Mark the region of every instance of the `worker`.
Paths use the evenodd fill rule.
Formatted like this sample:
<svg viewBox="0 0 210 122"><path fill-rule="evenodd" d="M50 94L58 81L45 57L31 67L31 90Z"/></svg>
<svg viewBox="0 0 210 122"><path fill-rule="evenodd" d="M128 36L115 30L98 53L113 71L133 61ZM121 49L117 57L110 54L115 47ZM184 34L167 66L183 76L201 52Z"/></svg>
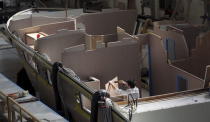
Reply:
<svg viewBox="0 0 210 122"><path fill-rule="evenodd" d="M119 90L118 88L117 90L118 94L123 95L124 95L128 96L129 94L132 95L133 98L131 99L138 99L139 97L139 88L136 87L136 84L134 80L128 80L126 81L121 80L117 81L118 83Z"/></svg>

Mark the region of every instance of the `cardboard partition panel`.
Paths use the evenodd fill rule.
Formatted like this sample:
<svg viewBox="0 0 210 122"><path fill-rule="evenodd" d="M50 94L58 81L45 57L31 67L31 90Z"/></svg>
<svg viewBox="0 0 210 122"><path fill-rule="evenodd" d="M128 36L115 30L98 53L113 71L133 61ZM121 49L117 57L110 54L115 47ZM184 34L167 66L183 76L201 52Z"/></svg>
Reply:
<svg viewBox="0 0 210 122"><path fill-rule="evenodd" d="M16 30L25 28L33 26L41 25L45 24L54 23L62 21L68 21L71 19L63 18L54 18L50 17L38 16L30 16L30 17L22 19L15 20L11 20L10 22L9 29L12 31L16 31Z"/></svg>
<svg viewBox="0 0 210 122"><path fill-rule="evenodd" d="M64 21L70 21L70 19L65 17L63 18L64 17L60 18L58 17L54 17L40 16L32 16L32 26L34 26L46 24L59 22Z"/></svg>
<svg viewBox="0 0 210 122"><path fill-rule="evenodd" d="M107 44L108 42L117 41L117 35L111 35L113 34L105 35L90 35L86 34L85 38L86 44L86 49L88 50L92 50L96 49L98 44L103 43Z"/></svg>
<svg viewBox="0 0 210 122"><path fill-rule="evenodd" d="M164 41L167 40L173 40L174 42L174 51L175 59L177 60L181 59L186 58L189 56L189 49L184 35L180 32L176 31L166 30L156 29L155 32L157 34L161 36L161 37Z"/></svg>
<svg viewBox="0 0 210 122"><path fill-rule="evenodd" d="M85 42L85 35L82 31L62 30L60 31L59 31L55 34L47 37L38 39L36 45L35 44L35 49L41 53L43 53L47 54L50 58L52 62L60 62L61 60L61 53L62 53L64 49L69 47L78 45L86 43Z"/></svg>
<svg viewBox="0 0 210 122"><path fill-rule="evenodd" d="M165 94L165 93L176 92L177 90L177 79L178 77L182 77L187 80L187 90L202 88L203 84L203 80L186 71L183 69L177 67L172 64L169 64L167 60L167 54L165 49L164 46L163 40L159 37L153 34L148 34L149 42L148 44L150 48L149 52L150 68L150 88L152 95Z"/></svg>
<svg viewBox="0 0 210 122"><path fill-rule="evenodd" d="M139 64L140 58L139 46L136 41L136 43L109 46L106 48L102 48L90 51L81 50L77 51L70 51L70 49L65 49L64 53L62 55L62 61L65 67L71 68L71 69L75 71L78 76L82 79L86 79L90 76L93 76L98 78L101 82L101 87L104 88L104 85L111 79L116 76L123 80L136 80L138 85L140 82L140 62ZM125 43L123 42L115 42L118 43ZM140 87L140 85L139 84L138 87ZM79 47L74 47L77 48Z"/></svg>
<svg viewBox="0 0 210 122"><path fill-rule="evenodd" d="M86 14L82 15L77 18L76 19L77 23L83 23L85 26L87 34L94 35L101 35L112 34L116 34L117 32L117 26L118 26L124 29L127 33L132 34L134 29L135 22L137 17L137 13L136 10L118 10L120 11L107 12L103 12L90 14Z"/></svg>
<svg viewBox="0 0 210 122"><path fill-rule="evenodd" d="M49 35L54 34L59 30L64 29L71 30L75 30L75 21L62 21L64 22L60 22L48 24L40 25L26 28L18 30L18 34L21 39L25 41L25 35L31 33L43 32Z"/></svg>

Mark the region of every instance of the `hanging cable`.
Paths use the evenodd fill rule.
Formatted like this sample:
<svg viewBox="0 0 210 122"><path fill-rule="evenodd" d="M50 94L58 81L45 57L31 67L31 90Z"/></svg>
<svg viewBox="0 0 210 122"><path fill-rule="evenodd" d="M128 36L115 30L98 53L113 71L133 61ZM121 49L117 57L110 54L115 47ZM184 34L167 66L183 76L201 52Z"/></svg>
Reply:
<svg viewBox="0 0 210 122"><path fill-rule="evenodd" d="M54 92L55 98L56 107L56 111L58 111L61 115L62 111L62 107L61 98L60 99L57 83L57 74L59 70L59 67L62 67L62 64L58 62L55 62L52 67L52 71L51 78Z"/></svg>
<svg viewBox="0 0 210 122"><path fill-rule="evenodd" d="M136 98L135 100L132 94L128 94L128 103L127 107L131 106L130 107L128 111L129 120L131 121L132 119L133 113L137 108L138 104L138 100Z"/></svg>

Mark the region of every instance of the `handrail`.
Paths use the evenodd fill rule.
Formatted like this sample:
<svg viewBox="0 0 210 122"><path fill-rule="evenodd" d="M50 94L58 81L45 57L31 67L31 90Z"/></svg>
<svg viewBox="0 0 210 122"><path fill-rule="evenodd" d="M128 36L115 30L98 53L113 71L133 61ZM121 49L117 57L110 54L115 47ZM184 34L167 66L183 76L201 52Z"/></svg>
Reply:
<svg viewBox="0 0 210 122"><path fill-rule="evenodd" d="M10 97L9 97L4 93L1 91L0 92L0 97L1 97L0 99L5 103L7 103L4 105L8 106L5 108L7 108L8 118L7 118L9 122L12 122L13 116L11 115L15 113L14 112L13 110L15 110L18 114L19 112L21 119L20 117L21 121L23 118L29 118L27 117L32 118L30 119L34 121L32 122L40 122L40 120L39 120L33 115L26 110L22 107L14 100ZM13 105L17 106L19 108L15 108ZM23 114L24 113L26 114Z"/></svg>
<svg viewBox="0 0 210 122"><path fill-rule="evenodd" d="M20 118L22 122L23 118L28 118L26 119L30 118L33 122L41 122L41 121L29 112L26 110L21 106L14 100L10 97L8 97L7 101L8 111L8 115L10 115L8 119L10 121L8 122L12 122L13 118L12 119L12 114L14 114L16 113L12 111L15 111L20 114ZM13 106L14 105L16 106Z"/></svg>

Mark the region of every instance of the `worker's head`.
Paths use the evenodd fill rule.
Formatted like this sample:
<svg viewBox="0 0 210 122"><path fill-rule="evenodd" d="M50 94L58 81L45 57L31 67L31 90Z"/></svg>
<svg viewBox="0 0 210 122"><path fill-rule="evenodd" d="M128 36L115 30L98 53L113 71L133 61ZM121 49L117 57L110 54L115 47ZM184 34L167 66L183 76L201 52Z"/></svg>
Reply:
<svg viewBox="0 0 210 122"><path fill-rule="evenodd" d="M126 81L120 80L118 81L117 81L119 89L126 90L132 88L133 88L137 85L136 84L134 80L128 80Z"/></svg>
<svg viewBox="0 0 210 122"><path fill-rule="evenodd" d="M124 80L121 80L117 81L119 89L125 90L129 89L129 87L127 83L128 82L122 81Z"/></svg>
<svg viewBox="0 0 210 122"><path fill-rule="evenodd" d="M130 88L134 88L136 85L135 81L133 80L127 80L126 82Z"/></svg>

